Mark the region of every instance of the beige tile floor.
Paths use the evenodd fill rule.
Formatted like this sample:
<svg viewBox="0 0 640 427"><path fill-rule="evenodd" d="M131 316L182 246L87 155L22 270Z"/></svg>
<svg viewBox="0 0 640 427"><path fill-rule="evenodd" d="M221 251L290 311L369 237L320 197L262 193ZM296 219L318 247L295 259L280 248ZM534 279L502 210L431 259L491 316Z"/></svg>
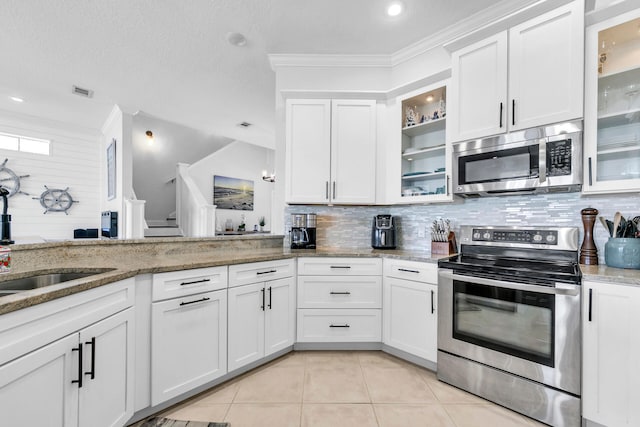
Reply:
<svg viewBox="0 0 640 427"><path fill-rule="evenodd" d="M230 422L232 427L457 427L530 427L543 425L528 418L438 381L434 373L381 352L292 352L272 362L169 409L159 415L181 420Z"/></svg>

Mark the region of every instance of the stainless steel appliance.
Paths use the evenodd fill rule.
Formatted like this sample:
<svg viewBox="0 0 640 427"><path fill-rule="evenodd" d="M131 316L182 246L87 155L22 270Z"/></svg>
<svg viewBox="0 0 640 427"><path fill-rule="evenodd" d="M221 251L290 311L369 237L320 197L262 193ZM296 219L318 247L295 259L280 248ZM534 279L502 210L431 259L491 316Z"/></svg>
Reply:
<svg viewBox="0 0 640 427"><path fill-rule="evenodd" d="M453 193L465 198L492 195L498 195L580 191L582 182L582 121L576 121L525 130L453 145Z"/></svg>
<svg viewBox="0 0 640 427"><path fill-rule="evenodd" d="M292 214L291 242L290 249L316 249L316 239L317 217L315 213L310 213L308 214Z"/></svg>
<svg viewBox="0 0 640 427"><path fill-rule="evenodd" d="M396 247L395 226L395 220L392 215L385 214L374 216L372 226L371 244L373 248L380 249L393 249Z"/></svg>
<svg viewBox="0 0 640 427"><path fill-rule="evenodd" d="M101 236L111 238L118 238L118 212L114 211L103 211L101 214Z"/></svg>
<svg viewBox="0 0 640 427"><path fill-rule="evenodd" d="M438 302L440 308L438 318L438 379L556 427L580 426L581 363L580 294L581 275L578 263L578 227L495 227L463 226L460 233L461 249L456 257L439 261Z"/></svg>

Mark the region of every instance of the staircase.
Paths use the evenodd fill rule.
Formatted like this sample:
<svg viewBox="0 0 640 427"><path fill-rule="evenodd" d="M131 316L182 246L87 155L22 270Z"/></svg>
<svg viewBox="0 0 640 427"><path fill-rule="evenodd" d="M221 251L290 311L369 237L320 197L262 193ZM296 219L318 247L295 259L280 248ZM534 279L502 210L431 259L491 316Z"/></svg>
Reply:
<svg viewBox="0 0 640 427"><path fill-rule="evenodd" d="M148 226L144 231L144 237L185 237L181 229L176 223L176 217L170 217L163 221L153 220L147 220Z"/></svg>

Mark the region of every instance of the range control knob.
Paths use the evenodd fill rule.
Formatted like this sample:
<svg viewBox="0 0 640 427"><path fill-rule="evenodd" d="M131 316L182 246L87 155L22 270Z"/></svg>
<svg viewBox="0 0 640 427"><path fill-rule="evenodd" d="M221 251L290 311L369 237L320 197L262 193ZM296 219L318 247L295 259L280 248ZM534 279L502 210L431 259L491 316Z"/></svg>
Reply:
<svg viewBox="0 0 640 427"><path fill-rule="evenodd" d="M477 240L480 239L481 235L479 231L478 233L477 231L473 233L473 240Z"/></svg>
<svg viewBox="0 0 640 427"><path fill-rule="evenodd" d="M543 238L542 235L538 234L535 234L533 237L533 241L536 242L541 242Z"/></svg>
<svg viewBox="0 0 640 427"><path fill-rule="evenodd" d="M546 238L547 242L551 242L550 243L555 241L556 239L555 235L551 234L547 235Z"/></svg>
<svg viewBox="0 0 640 427"><path fill-rule="evenodd" d="M482 237L487 240L491 239L491 233L489 232L485 232Z"/></svg>

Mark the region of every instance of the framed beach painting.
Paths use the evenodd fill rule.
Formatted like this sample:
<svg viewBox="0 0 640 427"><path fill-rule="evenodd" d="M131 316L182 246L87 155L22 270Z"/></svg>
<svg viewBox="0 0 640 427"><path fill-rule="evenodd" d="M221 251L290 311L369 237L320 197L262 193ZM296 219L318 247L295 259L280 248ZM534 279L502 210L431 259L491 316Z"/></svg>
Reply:
<svg viewBox="0 0 640 427"><path fill-rule="evenodd" d="M254 181L215 175L214 174L213 185L213 204L217 206L217 209L244 210L253 210L254 202Z"/></svg>

